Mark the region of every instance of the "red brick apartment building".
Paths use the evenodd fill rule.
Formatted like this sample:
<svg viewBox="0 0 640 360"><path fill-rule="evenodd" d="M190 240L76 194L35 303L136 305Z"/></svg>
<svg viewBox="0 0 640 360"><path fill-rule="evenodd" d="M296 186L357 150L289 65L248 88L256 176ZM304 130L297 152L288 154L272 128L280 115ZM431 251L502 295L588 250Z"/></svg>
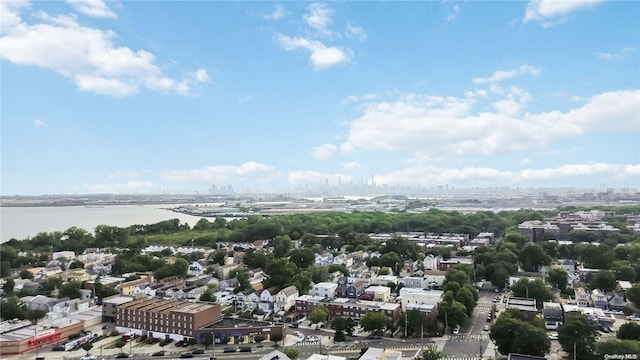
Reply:
<svg viewBox="0 0 640 360"><path fill-rule="evenodd" d="M169 338L171 334L187 337L194 337L195 330L217 321L221 319L221 309L220 305L153 298L142 298L122 304L117 307L116 326L130 329L148 336Z"/></svg>

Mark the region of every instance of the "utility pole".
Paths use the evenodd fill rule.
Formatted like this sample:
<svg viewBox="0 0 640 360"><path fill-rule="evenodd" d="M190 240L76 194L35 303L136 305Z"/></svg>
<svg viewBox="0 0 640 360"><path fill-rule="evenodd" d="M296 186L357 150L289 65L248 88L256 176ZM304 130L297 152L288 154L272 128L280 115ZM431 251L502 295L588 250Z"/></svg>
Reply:
<svg viewBox="0 0 640 360"><path fill-rule="evenodd" d="M424 353L424 325L422 325L421 328L421 353Z"/></svg>
<svg viewBox="0 0 640 360"><path fill-rule="evenodd" d="M34 327L35 334L36 352L36 357L39 357L39 348L38 333L37 324L35 328Z"/></svg>
<svg viewBox="0 0 640 360"><path fill-rule="evenodd" d="M405 318L404 335L405 339L407 338L407 334L408 320L408 312L405 312Z"/></svg>
<svg viewBox="0 0 640 360"><path fill-rule="evenodd" d="M576 360L576 343L574 340L573 353L573 360Z"/></svg>

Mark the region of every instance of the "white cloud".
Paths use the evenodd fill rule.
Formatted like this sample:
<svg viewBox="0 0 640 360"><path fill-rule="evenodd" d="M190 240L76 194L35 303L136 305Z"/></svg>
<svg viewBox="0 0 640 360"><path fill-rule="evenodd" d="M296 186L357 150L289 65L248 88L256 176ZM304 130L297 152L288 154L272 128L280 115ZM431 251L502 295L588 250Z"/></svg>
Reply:
<svg viewBox="0 0 640 360"><path fill-rule="evenodd" d="M225 165L209 166L201 169L187 170L170 170L162 172L161 177L169 181L178 182L209 183L222 183L224 184L244 182L256 179L274 172L273 167L255 162L246 162L239 166Z"/></svg>
<svg viewBox="0 0 640 360"><path fill-rule="evenodd" d="M345 35L350 38L353 38L358 40L363 41L367 39L367 35L365 31L362 27L358 27L348 22L346 26L346 31Z"/></svg>
<svg viewBox="0 0 640 360"><path fill-rule="evenodd" d="M328 47L319 41L300 37L290 37L282 34L278 34L276 40L286 51L291 51L299 49L304 49L310 52L310 61L314 67L314 68L318 70L327 68L331 66L350 61L350 51L335 47Z"/></svg>
<svg viewBox="0 0 640 360"><path fill-rule="evenodd" d="M362 115L350 123L346 141L340 146L341 150L353 151L359 149L409 153L416 159L431 159L435 158L456 159L468 155L488 155L506 152L541 149L556 143L588 134L601 133L640 133L640 123L637 118L640 111L640 90L630 90L607 92L593 96L578 107L565 111L554 111L535 113L522 113L520 107L530 100L531 96L522 90L512 87L507 95L493 104L496 111L474 111L479 99L475 97L445 97L415 94L405 94L395 101L371 103L364 107Z"/></svg>
<svg viewBox="0 0 640 360"><path fill-rule="evenodd" d="M451 21L455 20L458 16L460 12L460 8L459 4L455 4L449 14L446 19L447 21Z"/></svg>
<svg viewBox="0 0 640 360"><path fill-rule="evenodd" d="M543 27L547 28L566 21L569 15L577 11L592 8L604 0L573 0L569 1L551 0L531 0L527 6L523 22L535 21L540 22Z"/></svg>
<svg viewBox="0 0 640 360"><path fill-rule="evenodd" d="M294 184L312 184L329 183L327 184L347 183L353 181L353 177L348 175L340 174L336 174L324 173L313 171L293 171L288 174L289 183Z"/></svg>
<svg viewBox="0 0 640 360"><path fill-rule="evenodd" d="M39 127L43 127L47 125L47 123L40 119L35 119L37 120L33 120L35 121L33 122L35 126Z"/></svg>
<svg viewBox="0 0 640 360"><path fill-rule="evenodd" d="M337 149L337 146L333 144L323 144L313 150L313 155L316 159L324 161L330 159L335 153Z"/></svg>
<svg viewBox="0 0 640 360"><path fill-rule="evenodd" d="M517 163L524 165L530 164L531 162L528 158L524 158L522 159Z"/></svg>
<svg viewBox="0 0 640 360"><path fill-rule="evenodd" d="M110 174L109 173L109 178L112 179L124 178L133 179L138 178L139 174L137 172L129 171L124 171L118 170L114 172Z"/></svg>
<svg viewBox="0 0 640 360"><path fill-rule="evenodd" d="M247 95L242 97L241 97L237 100L238 104L245 104L251 102L253 100L253 96L251 95Z"/></svg>
<svg viewBox="0 0 640 360"><path fill-rule="evenodd" d="M529 65L524 64L519 67L514 69L504 70L499 70L494 72L491 76L483 78L476 78L472 81L477 84L491 83L495 83L499 82L516 77L516 76L528 74L530 75L537 76L542 71L538 68L536 68Z"/></svg>
<svg viewBox="0 0 640 360"><path fill-rule="evenodd" d="M74 81L80 90L113 96L125 96L136 94L142 85L154 91L173 92L185 95L190 94L196 84L208 81L207 70L201 69L186 74L183 79L174 79L164 75L160 67L155 64L155 56L146 50L135 51L127 47L119 47L112 42L118 37L113 31L86 27L79 24L75 16L50 16L43 12L38 13L41 23L28 24L20 17L17 6L2 5L2 19L7 19L9 23L3 23L2 36L0 40L0 57L19 65L36 66L52 70Z"/></svg>
<svg viewBox="0 0 640 360"><path fill-rule="evenodd" d="M357 169L365 167L361 164L357 162L348 162L342 164L342 167L348 169Z"/></svg>
<svg viewBox="0 0 640 360"><path fill-rule="evenodd" d="M273 12L272 12L268 14L264 14L262 15L263 19L268 20L272 20L276 21L281 19L290 13L284 9L281 4L276 4L275 3Z"/></svg>
<svg viewBox="0 0 640 360"><path fill-rule="evenodd" d="M607 61L616 61L623 60L630 52L634 50L634 47L625 47L615 52L598 52L597 55L599 59Z"/></svg>
<svg viewBox="0 0 640 360"><path fill-rule="evenodd" d="M73 6L76 10L88 16L106 18L117 18L116 14L108 8L104 1L100 0L67 0L67 2Z"/></svg>
<svg viewBox="0 0 640 360"><path fill-rule="evenodd" d="M321 3L311 3L307 8L309 12L303 16L304 22L310 27L318 31L318 33L322 35L327 35L329 36L333 33L328 28L331 24L334 11L325 4Z"/></svg>
<svg viewBox="0 0 640 360"><path fill-rule="evenodd" d="M622 164L589 163L585 164L567 164L552 168L546 168L534 169L530 168L517 171L508 171L487 167L446 168L431 166L419 166L409 167L396 172L374 176L375 184L404 185L416 185L416 181L420 185L429 187L447 184L454 184L458 186L497 186L512 185L516 186L530 184L534 182L540 183L551 182L558 184L575 184L580 182L596 184L602 181L621 181L640 178L640 164Z"/></svg>

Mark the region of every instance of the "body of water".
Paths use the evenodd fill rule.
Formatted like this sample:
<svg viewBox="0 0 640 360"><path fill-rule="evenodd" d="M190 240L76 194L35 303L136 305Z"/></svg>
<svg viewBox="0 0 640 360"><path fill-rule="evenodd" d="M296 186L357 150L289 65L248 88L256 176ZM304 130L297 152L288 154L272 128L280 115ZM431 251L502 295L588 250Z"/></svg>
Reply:
<svg viewBox="0 0 640 360"><path fill-rule="evenodd" d="M168 210L181 204L163 204L161 205L118 205L99 207L73 206L45 207L0 207L0 242L5 242L13 238L21 240L34 236L40 232L64 231L73 226L85 229L93 233L96 226L101 225L108 225L120 227L126 227L137 224L151 224L166 220L177 218L183 223L187 223L193 227L201 217L175 212Z"/></svg>

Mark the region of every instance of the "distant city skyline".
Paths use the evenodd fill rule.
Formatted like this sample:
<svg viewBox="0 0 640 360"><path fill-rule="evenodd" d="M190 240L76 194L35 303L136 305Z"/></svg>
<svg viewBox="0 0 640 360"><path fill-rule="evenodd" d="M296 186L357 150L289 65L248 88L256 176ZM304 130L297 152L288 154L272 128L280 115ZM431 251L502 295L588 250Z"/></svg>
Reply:
<svg viewBox="0 0 640 360"><path fill-rule="evenodd" d="M123 194L208 193L212 186L275 191L326 186L368 185L372 187L435 189L441 186L460 188L640 188L640 25L637 21L640 2L587 0L508 2L239 2L171 1L143 2L71 0L55 2L0 1L1 121L1 196L17 195L118 193Z"/></svg>

